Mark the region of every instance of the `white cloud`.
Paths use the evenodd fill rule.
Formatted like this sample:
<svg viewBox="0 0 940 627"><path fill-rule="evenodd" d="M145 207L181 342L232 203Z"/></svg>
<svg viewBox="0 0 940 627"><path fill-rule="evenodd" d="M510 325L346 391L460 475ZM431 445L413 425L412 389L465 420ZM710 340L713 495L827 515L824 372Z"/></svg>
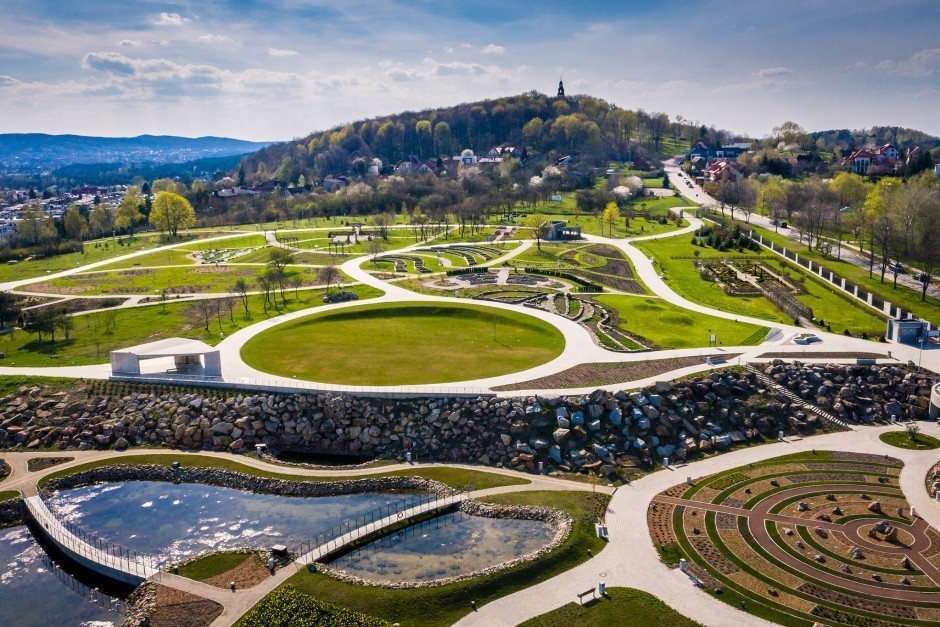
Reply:
<svg viewBox="0 0 940 627"><path fill-rule="evenodd" d="M161 12L158 17L152 18L151 22L156 25L163 26L181 26L192 21L190 18L187 18L178 13L173 13Z"/></svg>
<svg viewBox="0 0 940 627"><path fill-rule="evenodd" d="M267 51L268 56L279 58L297 56L298 52L293 50L272 48L269 48Z"/></svg>
<svg viewBox="0 0 940 627"><path fill-rule="evenodd" d="M7 87L11 87L20 84L18 80L6 75L0 75L0 88Z"/></svg>
<svg viewBox="0 0 940 627"><path fill-rule="evenodd" d="M886 60L876 65L875 69L888 74L893 74L906 77L914 77L918 78L930 76L933 74L935 66L940 65L940 48L922 49L905 60L897 62Z"/></svg>
<svg viewBox="0 0 940 627"><path fill-rule="evenodd" d="M778 67L773 67L763 68L756 72L755 76L758 78L767 78L778 77L792 74L793 71L785 67L776 66Z"/></svg>
<svg viewBox="0 0 940 627"><path fill-rule="evenodd" d="M138 40L125 39L118 42L118 46L125 47L138 47L142 45L142 42Z"/></svg>
<svg viewBox="0 0 940 627"><path fill-rule="evenodd" d="M385 75L390 79L397 82L405 82L417 80L423 77L423 73L417 69L411 68L405 68L395 67L386 70Z"/></svg>
<svg viewBox="0 0 940 627"><path fill-rule="evenodd" d="M432 77L501 75L502 73L498 67L458 61L442 63L430 57L424 59L421 65L413 67L398 65L390 67L385 71L385 77L397 82L404 82L425 79Z"/></svg>
<svg viewBox="0 0 940 627"><path fill-rule="evenodd" d="M480 64L455 61L447 63L439 63L431 59L426 59L425 62L431 69L429 73L438 76L469 75L481 75L491 73L489 69Z"/></svg>
<svg viewBox="0 0 940 627"><path fill-rule="evenodd" d="M209 34L205 34L197 37L198 42L210 45L233 43L234 40L230 37L223 35Z"/></svg>
<svg viewBox="0 0 940 627"><path fill-rule="evenodd" d="M481 50L485 54L502 54L506 49L502 46L490 43Z"/></svg>

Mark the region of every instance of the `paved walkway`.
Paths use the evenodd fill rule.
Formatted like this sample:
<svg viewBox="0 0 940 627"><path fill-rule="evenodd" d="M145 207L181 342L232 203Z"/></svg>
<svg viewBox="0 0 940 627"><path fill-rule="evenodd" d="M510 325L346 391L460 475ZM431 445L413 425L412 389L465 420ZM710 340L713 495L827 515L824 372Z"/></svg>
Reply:
<svg viewBox="0 0 940 627"><path fill-rule="evenodd" d="M924 487L924 477L940 455L937 451L912 451L891 447L877 439L881 433L899 428L894 426L862 429L792 440L739 450L653 473L617 490L612 499L607 514L607 523L610 539L609 546L591 560L548 581L494 601L463 618L457 625L488 627L511 626L571 602L577 602L576 594L604 581L608 587L623 586L637 588L651 593L685 615L709 627L746 626L768 626L772 623L742 612L708 595L677 569L671 569L662 563L651 541L646 517L649 504L663 491L692 477L697 478L784 454L817 450L831 450L892 455L905 463L900 476L900 485L907 499L924 521L940 530L940 504L930 498ZM940 428L933 423L925 431L935 436L940 434Z"/></svg>
<svg viewBox="0 0 940 627"><path fill-rule="evenodd" d="M303 381L271 375L252 368L241 359L241 349L252 337L282 323L327 310L322 306L286 314L256 323L229 336L220 343L226 381L237 384L264 386L273 388L356 393L395 394L489 394L492 388L548 376L581 364L601 362L635 362L683 356L708 354L716 349L697 349L656 351L639 353L615 353L598 346L584 327L575 322L541 309L525 308L526 313L555 326L565 337L565 349L559 357L537 367L503 376L449 383L408 386L352 386ZM686 235L700 228L702 221L690 216L688 226L677 231L628 239L615 239L587 235L588 240L618 247L630 259L639 278L657 296L676 306L699 313L769 328L772 339L757 347L721 347L726 351L741 354L740 362L745 362L764 352L768 344L774 344L777 351L798 354L807 351L805 347L788 343L797 333L806 332L803 328L730 313L694 303L680 296L661 278L652 261L636 248L631 243ZM379 279L360 267L370 257L358 256L343 263L341 269L355 281L382 290L384 295L368 302L410 302L443 303L464 302L448 296L423 295ZM18 374L101 379L110 377L110 368L106 365L30 368L0 367L0 374ZM816 332L824 342L815 349L830 352L884 352L888 349L882 344L825 332ZM915 346L891 345L892 356L901 361L921 362L929 369L940 370L940 350L926 350L921 353ZM710 366L702 364L646 378L603 386L609 389L637 388L662 380L709 370ZM533 243L525 240L520 246L480 266L493 266L524 253ZM491 301L473 301L474 305L519 312L519 306ZM413 252L429 245L426 240L383 255L393 255ZM86 272L91 267L155 252L151 250L134 253L79 269ZM597 386L552 391L556 393L576 394L592 391ZM334 310L361 305L354 301L327 306ZM466 245L460 242L436 242L435 246L444 247ZM235 234L201 241L221 240L245 235ZM69 270L51 277L70 275L77 270ZM186 242L164 247L160 250L183 246ZM514 391L501 394L518 395L525 392ZM273 232L267 231L266 236L274 237Z"/></svg>

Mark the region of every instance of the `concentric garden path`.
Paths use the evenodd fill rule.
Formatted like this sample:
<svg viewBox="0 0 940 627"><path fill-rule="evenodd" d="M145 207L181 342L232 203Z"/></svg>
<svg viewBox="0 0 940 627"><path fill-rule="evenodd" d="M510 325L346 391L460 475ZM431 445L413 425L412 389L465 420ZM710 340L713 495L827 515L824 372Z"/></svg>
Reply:
<svg viewBox="0 0 940 627"><path fill-rule="evenodd" d="M723 586L742 596L769 617L781 620L785 614L811 623L816 620L882 625L936 624L940 617L940 535L922 519L911 517L910 507L897 483L903 462L886 455L817 451L777 458L723 472L685 486L676 486L655 497L650 510L651 536L661 545L680 549L693 563L689 569L710 588Z"/></svg>

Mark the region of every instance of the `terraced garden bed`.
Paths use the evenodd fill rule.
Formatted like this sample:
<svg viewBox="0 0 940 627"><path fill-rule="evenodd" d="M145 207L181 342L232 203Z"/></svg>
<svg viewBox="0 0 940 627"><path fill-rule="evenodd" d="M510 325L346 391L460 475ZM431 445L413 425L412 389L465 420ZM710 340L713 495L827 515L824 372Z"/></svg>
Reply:
<svg viewBox="0 0 940 627"><path fill-rule="evenodd" d="M661 548L674 543L678 552L723 590L717 597L757 615L785 625L811 625L816 622L886 627L935 624L940 616L940 570L937 556L928 549L938 534L921 520L914 519L896 480L902 462L886 456L838 452L814 451L781 457L730 470L671 489L654 498L649 514L651 539ZM665 519L671 512L672 526L667 530Z"/></svg>

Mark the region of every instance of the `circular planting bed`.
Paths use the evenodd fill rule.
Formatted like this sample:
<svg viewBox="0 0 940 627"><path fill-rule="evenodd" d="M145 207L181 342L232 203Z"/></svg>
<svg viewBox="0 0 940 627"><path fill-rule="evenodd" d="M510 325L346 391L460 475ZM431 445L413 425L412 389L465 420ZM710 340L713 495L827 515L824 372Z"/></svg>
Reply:
<svg viewBox="0 0 940 627"><path fill-rule="evenodd" d="M652 537L665 561L674 562L685 556L690 571L718 598L774 622L793 625L838 624L886 627L937 624L940 619L940 534L921 519L914 518L898 483L902 462L886 456L822 451L786 456L723 472L661 493L652 502L648 516Z"/></svg>
<svg viewBox="0 0 940 627"><path fill-rule="evenodd" d="M931 450L940 448L940 440L932 436L918 433L912 435L905 431L892 431L881 434L878 439L892 446L900 448L916 450Z"/></svg>
<svg viewBox="0 0 940 627"><path fill-rule="evenodd" d="M384 304L356 307L316 314L275 327L252 338L242 349L242 357L251 367L275 375L335 384L388 386L443 383L499 376L532 368L558 357L564 349L564 336L551 324L524 313L464 305L412 304Z"/></svg>

